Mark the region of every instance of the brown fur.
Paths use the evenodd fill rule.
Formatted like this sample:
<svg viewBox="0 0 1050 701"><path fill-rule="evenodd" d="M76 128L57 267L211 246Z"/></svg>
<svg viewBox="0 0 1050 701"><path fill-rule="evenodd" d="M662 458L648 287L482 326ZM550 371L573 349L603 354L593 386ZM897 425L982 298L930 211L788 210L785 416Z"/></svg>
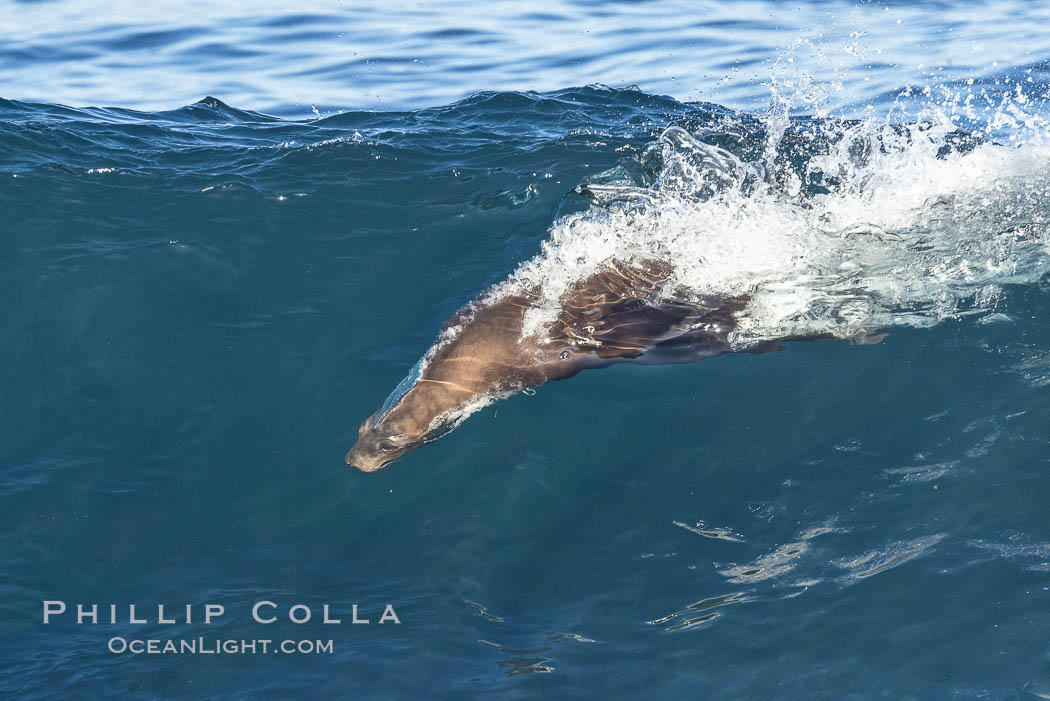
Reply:
<svg viewBox="0 0 1050 701"><path fill-rule="evenodd" d="M445 326L462 326L455 338L434 352L418 381L384 417L376 412L361 425L358 441L345 460L363 471L374 471L456 426L439 418L480 398L571 377L581 370L624 360L647 362L690 362L728 351L727 336L746 300L714 300L702 303L680 301L661 294L671 270L665 263L645 262L631 267L617 262L570 289L561 299L562 310L544 339L521 339L524 314L535 303L535 291L507 296L492 304L476 304L454 315Z"/></svg>

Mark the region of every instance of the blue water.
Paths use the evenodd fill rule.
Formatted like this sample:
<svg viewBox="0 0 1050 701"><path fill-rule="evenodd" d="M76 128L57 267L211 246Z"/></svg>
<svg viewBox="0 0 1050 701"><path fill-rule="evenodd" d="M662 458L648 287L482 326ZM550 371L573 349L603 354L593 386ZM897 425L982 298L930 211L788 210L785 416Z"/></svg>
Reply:
<svg viewBox="0 0 1050 701"><path fill-rule="evenodd" d="M1050 295L1044 174L1049 48L1043 8L1015 2L982 9L962 3L549 3L538 11L507 5L222 4L145 10L133 3L7 2L0 62L0 698L254 699L333 698L1027 698L1050 694L1050 423ZM445 318L529 260L608 231L632 187L659 193L619 235L688 268L692 249L658 250L667 226L704 226L705 253L751 276L756 297L773 276L753 262L793 258L768 242L795 244L794 255L823 264L806 226L782 240L794 222L829 221L832 240L846 242L850 300L890 333L874 346L827 340L792 343L781 353L727 355L693 365L614 365L483 408L450 435L368 476L342 464L358 429L432 343ZM672 124L748 163L765 163L769 190L707 194L643 173L646 154ZM325 654L111 654L111 638L333 640ZM44 626L42 601L100 604L100 624L77 624L71 611ZM851 306L814 306L798 319L853 333ZM935 125L927 154L920 135L893 146L894 128L919 122ZM192 623L157 624L156 606L195 607ZM259 600L277 603L278 623L254 623L250 608ZM201 622L204 604L224 604L227 613L209 626ZM294 604L312 607L310 623L287 622ZM728 215L727 224L691 221L695 212ZM835 150L856 130L869 146ZM128 623L128 604L149 616L148 624ZM389 602L401 624L377 622ZM118 624L105 623L110 603L122 607ZM344 624L320 623L325 603ZM349 624L353 603L372 624ZM607 184L616 202L592 196Z"/></svg>

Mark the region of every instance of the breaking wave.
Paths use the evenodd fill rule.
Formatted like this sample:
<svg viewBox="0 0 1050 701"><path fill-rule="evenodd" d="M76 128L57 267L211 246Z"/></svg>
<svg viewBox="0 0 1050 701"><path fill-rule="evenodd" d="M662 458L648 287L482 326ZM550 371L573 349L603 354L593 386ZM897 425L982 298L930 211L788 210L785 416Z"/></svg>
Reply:
<svg viewBox="0 0 1050 701"><path fill-rule="evenodd" d="M558 313L564 292L614 260L633 262L657 259L672 264L674 271L663 294L679 298L742 297L749 301L731 341L739 350L771 339L822 335L844 338L897 326L928 327L949 319L995 311L1008 285L1034 283L1050 271L1050 149L1045 142L1046 124L1020 86L988 108L992 98L984 96L981 110L973 93L932 100L909 122L790 116L792 100L774 93L773 107L761 118L726 113L716 125L673 124L639 154L581 184L576 191L594 200L587 210L557 219L539 255L521 264L508 280L494 289L495 296L534 286L541 290L540 303L527 313L524 335L540 334Z"/></svg>

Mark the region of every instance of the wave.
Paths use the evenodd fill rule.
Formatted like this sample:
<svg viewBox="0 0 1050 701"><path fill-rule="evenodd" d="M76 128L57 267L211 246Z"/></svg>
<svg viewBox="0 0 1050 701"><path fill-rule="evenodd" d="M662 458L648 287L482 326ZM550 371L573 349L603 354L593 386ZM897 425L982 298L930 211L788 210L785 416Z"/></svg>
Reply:
<svg viewBox="0 0 1050 701"><path fill-rule="evenodd" d="M539 334L553 318L567 289L614 261L662 260L674 269L664 294L682 297L742 297L750 300L731 341L740 349L774 338L826 335L844 338L893 326L921 327L996 310L1008 285L1035 283L1047 274L1050 147L1046 144L1046 100L1021 83L1002 85L994 95L960 85L929 93L915 118L900 122L897 110L863 120L834 117L811 82L775 79L770 110L759 116L704 103L683 103L637 90L591 86L544 93L482 93L446 106L415 111L352 112L299 122L234 108L211 96L181 109L150 113L114 108L77 108L0 100L0 172L79 182L135 175L166 180L184 197L242 192L254 197L305 196L333 183L369 182L373 196L404 186L410 173L471 179L462 171L512 169L530 181L490 192L471 190L464 202L481 211L528 206L538 188L547 189L542 168L593 156L617 156L615 167L586 178L567 195L538 252L487 294L490 298L529 286L541 289L540 304L528 313L525 334ZM913 113L914 90L900 92Z"/></svg>
<svg viewBox="0 0 1050 701"><path fill-rule="evenodd" d="M524 335L542 334L558 313L563 296L573 286L613 262L661 260L674 266L664 296L701 300L712 296L750 300L731 339L738 350L774 339L827 335L844 338L894 326L928 327L949 319L995 311L1007 285L1034 283L1050 272L1050 155L1043 121L1022 111L1026 101L1018 91L1018 100L1001 103L989 122L989 129L1006 121L1015 128L1008 145L958 129L959 114L941 104L928 110L925 119L906 124L828 119L791 119L774 105L757 133L747 118L723 117L719 135L739 134L736 153L680 126L670 126L631 163L625 162L582 185L578 190L594 199L594 206L556 221L540 255L522 264L490 297L538 287L542 301L527 313ZM737 154L748 150L760 154L754 161Z"/></svg>

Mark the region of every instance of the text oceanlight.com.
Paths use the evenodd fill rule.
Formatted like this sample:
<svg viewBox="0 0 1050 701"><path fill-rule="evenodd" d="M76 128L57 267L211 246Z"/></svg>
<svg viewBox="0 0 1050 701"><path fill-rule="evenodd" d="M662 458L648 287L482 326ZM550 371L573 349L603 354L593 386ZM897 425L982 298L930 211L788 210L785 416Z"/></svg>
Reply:
<svg viewBox="0 0 1050 701"><path fill-rule="evenodd" d="M275 641L267 639L247 640L226 639L226 640L200 638L192 639L170 639L166 640L152 639L126 639L122 637L114 637L109 640L107 647L110 652L116 654L225 654L229 655L242 654L332 654L334 649L333 640L291 640Z"/></svg>

